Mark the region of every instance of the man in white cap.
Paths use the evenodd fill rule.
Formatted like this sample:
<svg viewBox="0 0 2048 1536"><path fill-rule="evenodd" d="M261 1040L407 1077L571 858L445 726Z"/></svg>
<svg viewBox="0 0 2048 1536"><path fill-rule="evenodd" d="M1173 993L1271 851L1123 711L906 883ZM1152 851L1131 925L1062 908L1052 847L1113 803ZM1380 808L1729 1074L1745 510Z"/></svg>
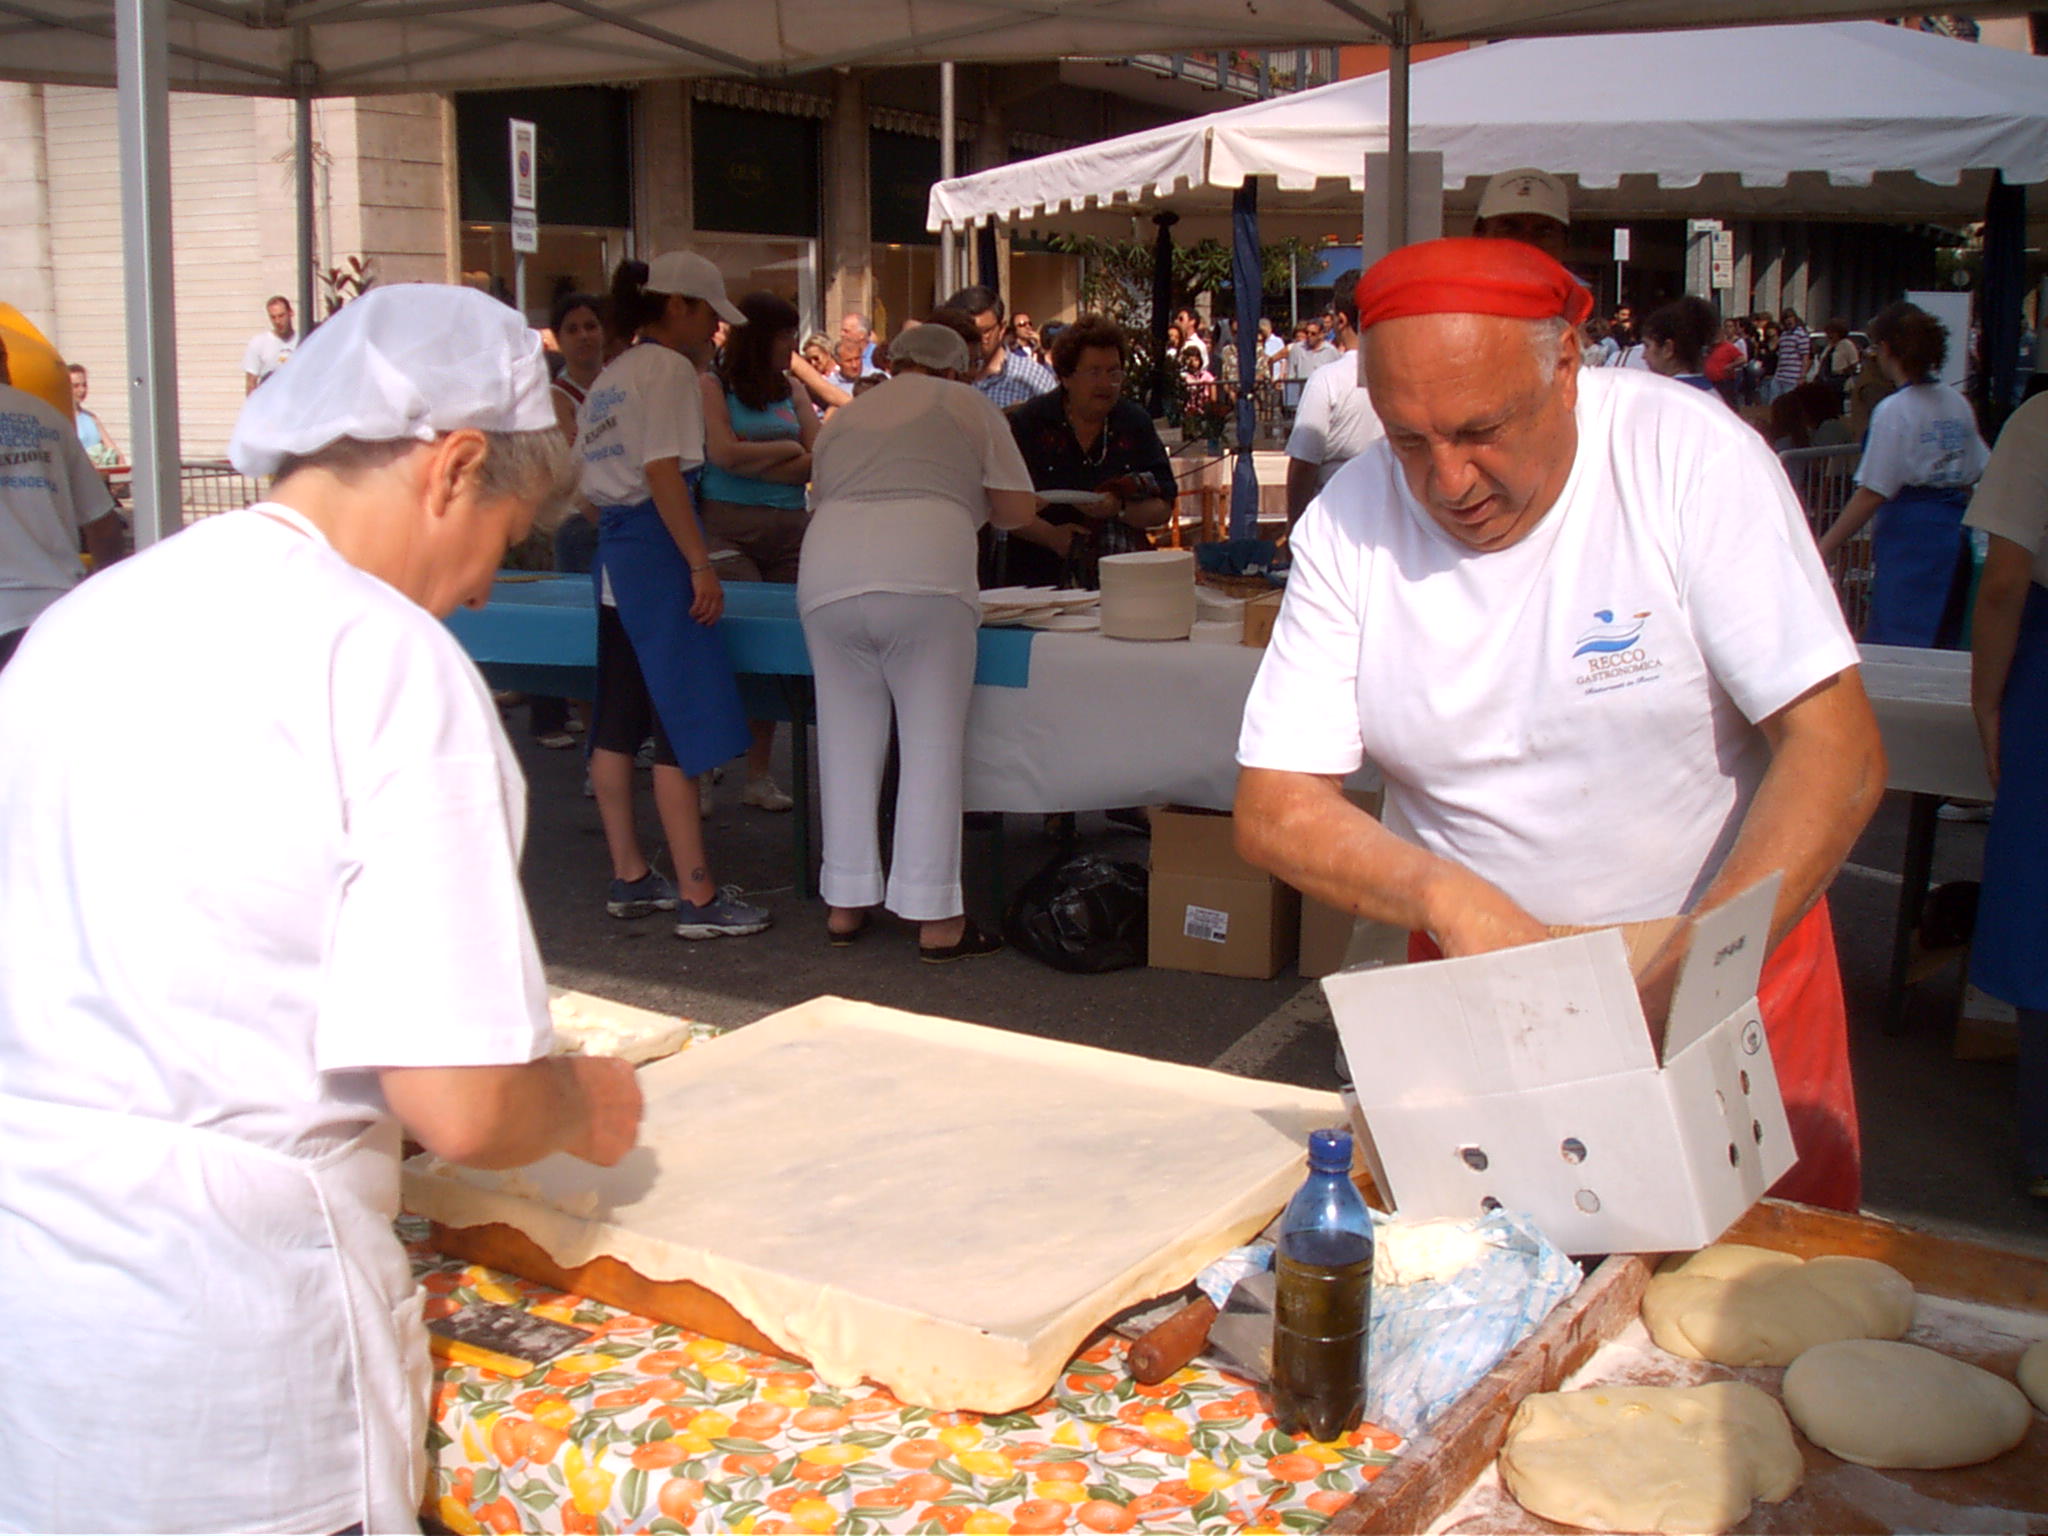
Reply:
<svg viewBox="0 0 2048 1536"><path fill-rule="evenodd" d="M1537 247L1561 263L1565 258L1570 223L1569 198L1562 180L1536 168L1525 167L1501 172L1490 179L1483 190L1473 230L1474 237L1516 239Z"/></svg>
<svg viewBox="0 0 2048 1536"><path fill-rule="evenodd" d="M518 877L525 788L484 683L439 618L485 598L500 557L569 481L539 341L508 308L465 288L410 284L365 294L308 339L299 362L248 398L229 448L238 470L275 477L271 500L206 522L95 578L45 613L0 682L0 1055L0 1306L64 1361L0 1391L0 1529L320 1532L413 1529L424 1485L430 1365L417 1290L394 1232L401 1131L449 1161L512 1168L559 1150L611 1165L634 1145L641 1104L630 1068L617 1060L552 1059L547 993Z"/></svg>

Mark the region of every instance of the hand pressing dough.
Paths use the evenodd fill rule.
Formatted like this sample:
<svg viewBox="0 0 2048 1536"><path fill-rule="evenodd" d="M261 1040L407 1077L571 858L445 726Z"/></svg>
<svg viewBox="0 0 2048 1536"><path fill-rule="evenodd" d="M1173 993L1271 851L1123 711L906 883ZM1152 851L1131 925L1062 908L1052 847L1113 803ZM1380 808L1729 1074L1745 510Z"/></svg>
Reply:
<svg viewBox="0 0 2048 1536"><path fill-rule="evenodd" d="M1720 1244L1667 1264L1647 1285L1641 1317L1656 1344L1672 1354L1734 1366L1784 1366L1812 1347L1839 1339L1899 1337L1912 1325L1915 1301L1912 1286L1896 1270L1875 1260L1829 1255L1805 1262L1789 1254L1738 1244Z"/></svg>
<svg viewBox="0 0 2048 1536"><path fill-rule="evenodd" d="M1802 1354L1786 1372L1782 1385L1786 1408L1807 1438L1843 1459L1876 1468L1938 1469L1970 1465L1995 1457L2022 1441L2033 1419L2025 1395L2002 1377L1917 1345L1866 1339L1827 1343Z"/></svg>
<svg viewBox="0 0 2048 1536"><path fill-rule="evenodd" d="M1721 1381L1690 1387L1600 1387L1530 1396L1519 1405L1498 1460L1507 1489L1526 1509L1546 1519L1595 1531L1717 1533L1741 1521L1756 1497L1775 1503L1789 1497L1801 1482L1802 1458L1784 1413L1766 1393L1743 1382Z"/></svg>
<svg viewBox="0 0 2048 1536"><path fill-rule="evenodd" d="M2022 1357L2017 1367L2017 1381L2038 1410L2048 1415L2048 1340L2033 1343Z"/></svg>

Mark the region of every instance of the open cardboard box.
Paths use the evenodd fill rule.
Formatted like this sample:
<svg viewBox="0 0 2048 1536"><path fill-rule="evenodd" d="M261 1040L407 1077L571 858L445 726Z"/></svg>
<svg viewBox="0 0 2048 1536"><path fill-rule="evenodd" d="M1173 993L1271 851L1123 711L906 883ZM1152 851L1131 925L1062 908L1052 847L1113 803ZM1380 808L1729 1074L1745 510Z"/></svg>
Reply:
<svg viewBox="0 0 2048 1536"><path fill-rule="evenodd" d="M1549 1237L1571 1254L1692 1250L1714 1241L1792 1165L1795 1154L1755 997L1779 880L1774 876L1696 921L1661 1042L1643 1016L1630 961L1646 962L1676 921L1591 931L1475 957L1339 973L1323 980L1354 1079L1353 1119L1373 1178L1406 1218L1471 1217L1497 1204L1530 1213Z"/></svg>

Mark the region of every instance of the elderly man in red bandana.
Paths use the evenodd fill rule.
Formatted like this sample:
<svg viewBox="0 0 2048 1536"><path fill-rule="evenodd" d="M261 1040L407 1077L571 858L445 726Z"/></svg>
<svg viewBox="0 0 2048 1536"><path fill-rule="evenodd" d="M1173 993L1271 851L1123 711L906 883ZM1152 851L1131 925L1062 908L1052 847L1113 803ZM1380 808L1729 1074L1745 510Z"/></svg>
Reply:
<svg viewBox="0 0 2048 1536"><path fill-rule="evenodd" d="M1288 593L1246 709L1239 750L1238 842L1246 856L1315 898L1412 931L1411 956L1465 956L1543 939L1550 925L1601 925L1708 910L1776 871L1783 875L1759 998L1799 1157L1776 1194L1852 1210L1860 1199L1859 1145L1841 991L1824 889L1883 794L1884 758L1849 637L1798 505L1766 445L1714 399L1650 373L1580 369L1578 331L1589 296L1550 256L1519 242L1449 239L1399 249L1367 272L1358 289L1365 381L1387 437L1335 476L1296 527ZM1350 806L1339 785L1368 756L1387 778L1386 826ZM1662 1021L1686 934L1682 932L1638 979L1647 1013Z"/></svg>

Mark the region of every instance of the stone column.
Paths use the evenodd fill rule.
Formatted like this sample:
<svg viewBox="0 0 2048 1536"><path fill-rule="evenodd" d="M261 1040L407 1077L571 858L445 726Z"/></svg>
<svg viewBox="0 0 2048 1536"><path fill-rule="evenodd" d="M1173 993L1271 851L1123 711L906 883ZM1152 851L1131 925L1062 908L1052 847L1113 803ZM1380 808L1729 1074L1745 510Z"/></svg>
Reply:
<svg viewBox="0 0 2048 1536"><path fill-rule="evenodd" d="M48 161L42 85L0 82L0 291L28 320L53 338L58 334L54 260L52 250Z"/></svg>
<svg viewBox="0 0 2048 1536"><path fill-rule="evenodd" d="M1811 268L1809 229L1805 223L1794 221L1786 225L1786 250L1782 305L1794 310L1811 326L1813 319L1809 304Z"/></svg>
<svg viewBox="0 0 2048 1536"><path fill-rule="evenodd" d="M851 312L873 315L874 292L868 118L864 75L849 71L835 74L833 107L822 137L822 168L825 193L819 256L824 330L835 337L840 317Z"/></svg>
<svg viewBox="0 0 2048 1536"><path fill-rule="evenodd" d="M1753 301L1756 311L1768 314L1775 318L1784 305L1783 288L1784 259L1782 241L1782 225L1772 220L1755 225L1758 251Z"/></svg>
<svg viewBox="0 0 2048 1536"><path fill-rule="evenodd" d="M690 244L695 227L690 99L686 82L670 80L645 83L635 93L634 113L635 161L635 235L639 257Z"/></svg>
<svg viewBox="0 0 2048 1536"><path fill-rule="evenodd" d="M1757 226L1749 220L1733 223L1735 261L1733 286L1730 293L1728 315L1724 318L1745 316L1754 312L1753 277Z"/></svg>

